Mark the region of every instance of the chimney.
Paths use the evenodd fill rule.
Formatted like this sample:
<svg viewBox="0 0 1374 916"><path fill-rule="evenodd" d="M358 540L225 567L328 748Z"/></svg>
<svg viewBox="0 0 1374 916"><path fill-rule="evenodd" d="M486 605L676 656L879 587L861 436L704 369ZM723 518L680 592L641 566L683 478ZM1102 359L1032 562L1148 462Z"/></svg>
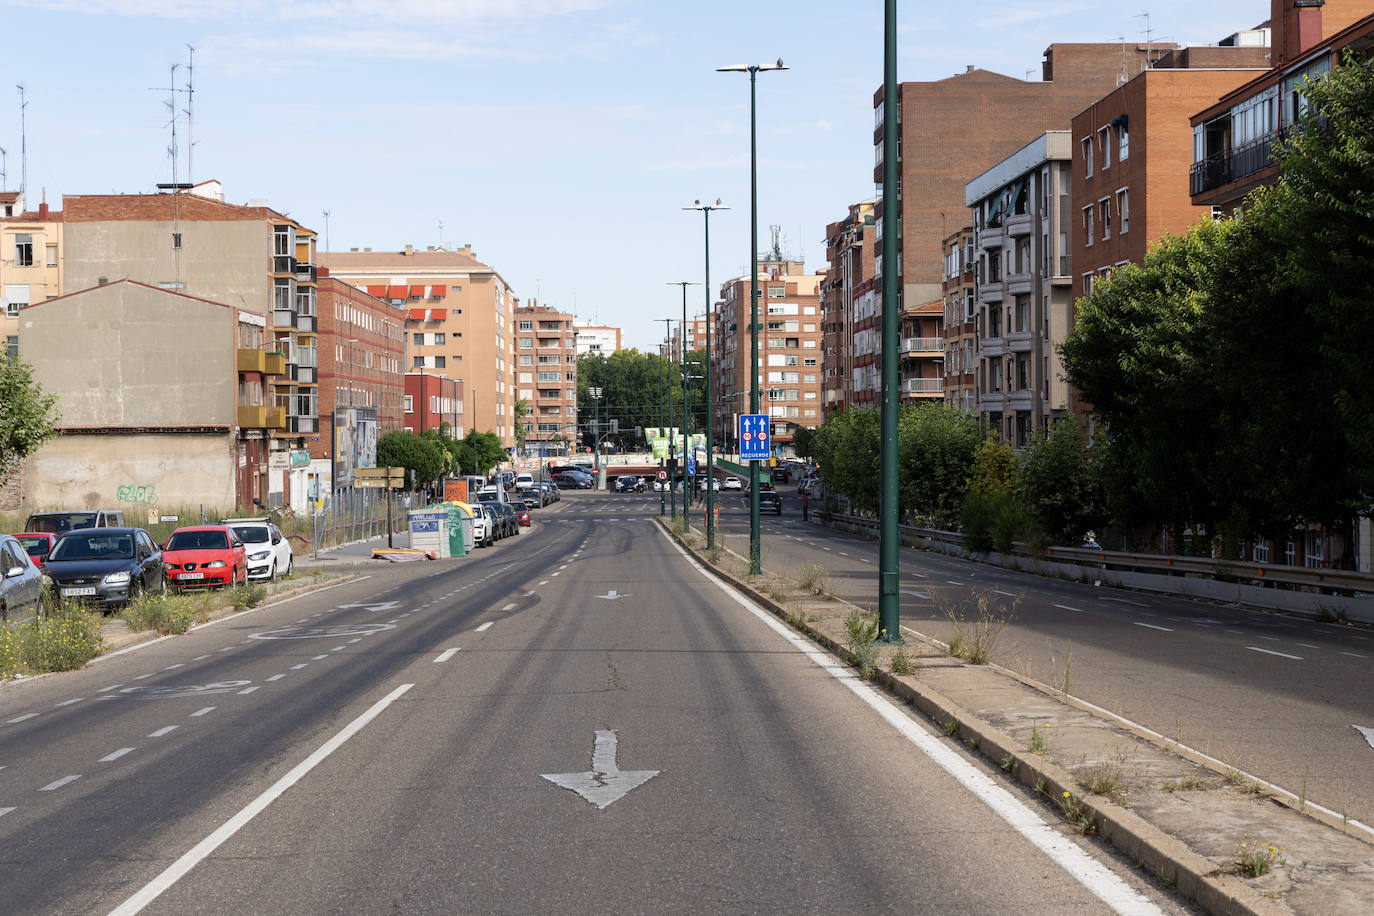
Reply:
<svg viewBox="0 0 1374 916"><path fill-rule="evenodd" d="M40 221L46 221L49 217L49 206L45 200L39 204L38 214Z"/></svg>
<svg viewBox="0 0 1374 916"><path fill-rule="evenodd" d="M1278 58L1275 64L1280 66L1300 56L1323 40L1322 8L1326 0L1271 0L1271 26L1273 38L1271 44L1278 53Z"/></svg>
<svg viewBox="0 0 1374 916"><path fill-rule="evenodd" d="M472 248L470 243L464 243L463 250L464 253L470 256L472 255Z"/></svg>
<svg viewBox="0 0 1374 916"><path fill-rule="evenodd" d="M429 252L431 252L435 251L435 246L431 245L430 245L425 249Z"/></svg>

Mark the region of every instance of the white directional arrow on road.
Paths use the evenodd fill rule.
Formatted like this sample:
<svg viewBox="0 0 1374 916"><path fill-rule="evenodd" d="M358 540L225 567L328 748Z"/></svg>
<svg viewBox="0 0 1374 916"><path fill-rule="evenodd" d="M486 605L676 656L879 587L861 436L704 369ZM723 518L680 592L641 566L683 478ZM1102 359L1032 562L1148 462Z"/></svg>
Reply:
<svg viewBox="0 0 1374 916"><path fill-rule="evenodd" d="M391 610L399 607L401 602L397 601L388 601L390 602L368 603L359 603L338 605L337 608L342 609L365 608L371 613L377 613L383 611Z"/></svg>
<svg viewBox="0 0 1374 916"><path fill-rule="evenodd" d="M612 588L607 594L593 597L609 600L617 600L621 598L630 597L627 595L622 595Z"/></svg>
<svg viewBox="0 0 1374 916"><path fill-rule="evenodd" d="M1357 724L1351 727L1353 727L1362 734L1371 747L1374 748L1374 728L1358 726Z"/></svg>
<svg viewBox="0 0 1374 916"><path fill-rule="evenodd" d="M658 775L659 771L619 771L617 764L617 733L611 730L597 730L595 734L595 740L592 758L592 769L587 772L559 774L539 774L545 779L561 787L571 790L599 809L604 809L637 787Z"/></svg>

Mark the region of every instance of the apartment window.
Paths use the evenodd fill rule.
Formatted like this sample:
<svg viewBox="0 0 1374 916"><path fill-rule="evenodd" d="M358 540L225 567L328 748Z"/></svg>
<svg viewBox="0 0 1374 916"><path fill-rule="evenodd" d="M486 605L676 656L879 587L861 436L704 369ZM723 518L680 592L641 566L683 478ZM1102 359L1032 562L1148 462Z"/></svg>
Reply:
<svg viewBox="0 0 1374 916"><path fill-rule="evenodd" d="M1091 271L1082 275L1084 287L1084 296L1089 296L1093 293L1094 275Z"/></svg>
<svg viewBox="0 0 1374 916"><path fill-rule="evenodd" d="M533 321L525 321L523 320L518 322L518 331L533 331Z"/></svg>
<svg viewBox="0 0 1374 916"><path fill-rule="evenodd" d="M781 298L786 295L785 286L777 286L771 285L767 287L767 298Z"/></svg>
<svg viewBox="0 0 1374 916"><path fill-rule="evenodd" d="M442 333L436 333L432 335L434 344L438 345L442 345L446 343L446 334Z"/></svg>
<svg viewBox="0 0 1374 916"><path fill-rule="evenodd" d="M1092 177L1094 161L1092 137L1086 137L1081 140L1082 159L1085 177Z"/></svg>
<svg viewBox="0 0 1374 916"><path fill-rule="evenodd" d="M408 413L413 412L413 396L409 395L404 395L402 398L402 402L403 412Z"/></svg>
<svg viewBox="0 0 1374 916"><path fill-rule="evenodd" d="M17 335L7 335L6 350L6 356L10 358L14 358L18 356L19 352L19 339Z"/></svg>
<svg viewBox="0 0 1374 916"><path fill-rule="evenodd" d="M1093 220L1093 207L1090 205L1082 208L1082 219L1083 229L1085 236L1085 245L1090 248L1094 243Z"/></svg>
<svg viewBox="0 0 1374 916"><path fill-rule="evenodd" d="M421 356L413 356L413 368L421 369L425 367L425 357Z"/></svg>
<svg viewBox="0 0 1374 916"><path fill-rule="evenodd" d="M413 343L416 345L425 345L425 335L422 333L413 333Z"/></svg>
<svg viewBox="0 0 1374 916"><path fill-rule="evenodd" d="M534 344L533 338L527 337L521 337L517 339L517 346L520 348L533 348Z"/></svg>
<svg viewBox="0 0 1374 916"><path fill-rule="evenodd" d="M1128 232L1129 224L1129 190L1125 188L1116 191L1117 205L1117 209L1119 224L1119 233L1124 234Z"/></svg>
<svg viewBox="0 0 1374 916"><path fill-rule="evenodd" d="M1118 120L1117 130L1118 152L1118 160L1123 161L1127 159L1129 155L1129 138L1128 125L1123 114Z"/></svg>
<svg viewBox="0 0 1374 916"><path fill-rule="evenodd" d="M1099 201L1101 229L1101 238L1105 241L1111 237L1111 198L1104 198Z"/></svg>
<svg viewBox="0 0 1374 916"><path fill-rule="evenodd" d="M446 368L446 356L435 356L433 359L433 364L435 368Z"/></svg>
<svg viewBox="0 0 1374 916"><path fill-rule="evenodd" d="M20 233L15 235L15 267L33 266L33 248L32 235L27 233Z"/></svg>
<svg viewBox="0 0 1374 916"><path fill-rule="evenodd" d="M182 249L182 234L178 232L179 233L172 233L172 249Z"/></svg>
<svg viewBox="0 0 1374 916"><path fill-rule="evenodd" d="M58 264L58 248L56 244L48 244L46 247L46 256L47 254L46 266L55 268Z"/></svg>
<svg viewBox="0 0 1374 916"><path fill-rule="evenodd" d="M518 356L518 365L523 366L533 366L533 356L529 354L522 354Z"/></svg>
<svg viewBox="0 0 1374 916"><path fill-rule="evenodd" d="M1098 135L1098 139L1101 152L1103 170L1105 170L1111 165L1111 133L1108 127L1099 128Z"/></svg>

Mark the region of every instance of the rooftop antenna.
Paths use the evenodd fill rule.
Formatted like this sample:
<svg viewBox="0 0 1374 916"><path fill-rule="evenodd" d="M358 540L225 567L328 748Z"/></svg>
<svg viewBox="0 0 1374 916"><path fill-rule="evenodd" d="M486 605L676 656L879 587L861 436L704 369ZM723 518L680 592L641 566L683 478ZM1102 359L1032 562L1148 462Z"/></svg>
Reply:
<svg viewBox="0 0 1374 916"><path fill-rule="evenodd" d="M325 250L326 252L330 250L329 234L329 222L331 214L331 210L322 210L325 223Z"/></svg>
<svg viewBox="0 0 1374 916"><path fill-rule="evenodd" d="M1117 81L1118 86L1122 85L1128 80L1127 67L1127 49L1125 36L1123 34L1116 37L1121 43L1122 62L1121 63L1121 72Z"/></svg>
<svg viewBox="0 0 1374 916"><path fill-rule="evenodd" d="M1152 31L1150 25L1150 12L1147 10L1131 18L1144 18L1144 24L1146 61L1144 69L1151 69L1153 62L1150 51Z"/></svg>
<svg viewBox="0 0 1374 916"><path fill-rule="evenodd" d="M0 192L6 191L6 183L7 173L5 167L5 159L7 152L5 148L0 147Z"/></svg>
<svg viewBox="0 0 1374 916"><path fill-rule="evenodd" d="M443 228L443 220L439 218L438 222L439 240L439 248L442 249L444 248Z"/></svg>
<svg viewBox="0 0 1374 916"><path fill-rule="evenodd" d="M188 159L187 182L193 185L193 155L195 142L193 136L194 89L193 84L195 48L188 43L187 47L189 52L188 75L185 91L187 95L188 103L185 112L187 120L187 139Z"/></svg>
<svg viewBox="0 0 1374 916"><path fill-rule="evenodd" d="M772 242L772 248L770 255L772 260L779 261L783 260L781 249L781 225L769 225Z"/></svg>
<svg viewBox="0 0 1374 916"><path fill-rule="evenodd" d="M26 134L26 110L28 103L25 97L25 86L22 82L16 85L20 99L21 123L21 175L20 194L26 193L27 177Z"/></svg>

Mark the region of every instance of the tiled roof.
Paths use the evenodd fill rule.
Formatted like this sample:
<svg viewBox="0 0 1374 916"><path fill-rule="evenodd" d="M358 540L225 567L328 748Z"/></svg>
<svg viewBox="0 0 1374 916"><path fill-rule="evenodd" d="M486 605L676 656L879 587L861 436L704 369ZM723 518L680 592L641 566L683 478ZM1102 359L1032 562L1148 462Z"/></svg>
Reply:
<svg viewBox="0 0 1374 916"><path fill-rule="evenodd" d="M20 192L15 191L13 192L5 191L0 193L0 203L13 203L17 201Z"/></svg>
<svg viewBox="0 0 1374 916"><path fill-rule="evenodd" d="M63 222L65 218L62 210L50 211L46 214L35 211L29 211L9 217L0 217L0 221L8 223L21 222L29 223L34 222ZM0 196L0 203L4 202Z"/></svg>
<svg viewBox="0 0 1374 916"><path fill-rule="evenodd" d="M290 219L267 207L253 207L230 204L192 194L129 194L125 195L64 195L63 210L66 222L130 220L169 221L173 218L173 204L176 203L176 215L179 219L193 221L275 220Z"/></svg>
<svg viewBox="0 0 1374 916"><path fill-rule="evenodd" d="M317 256L319 265L337 271L382 271L399 274L405 273L407 268L430 270L450 269L455 270L492 270L465 252L448 250L418 251L409 254L403 251L339 252L320 252Z"/></svg>

